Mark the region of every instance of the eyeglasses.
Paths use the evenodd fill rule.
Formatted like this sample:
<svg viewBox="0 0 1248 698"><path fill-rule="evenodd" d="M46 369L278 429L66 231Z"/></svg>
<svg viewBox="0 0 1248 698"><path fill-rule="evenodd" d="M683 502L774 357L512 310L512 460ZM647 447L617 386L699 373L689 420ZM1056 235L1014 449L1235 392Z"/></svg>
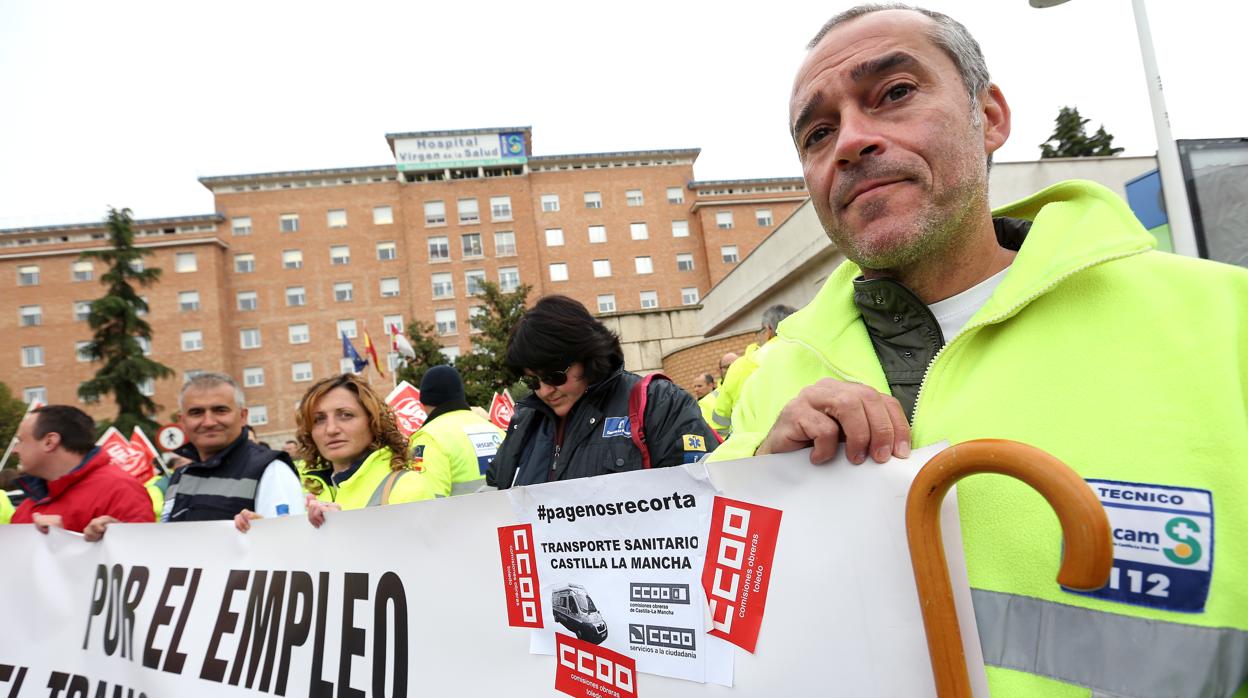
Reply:
<svg viewBox="0 0 1248 698"><path fill-rule="evenodd" d="M542 382L549 386L556 387L564 385L569 379L567 373L571 366L563 370L544 373L537 375L525 375L521 376L522 383L532 391L537 391Z"/></svg>

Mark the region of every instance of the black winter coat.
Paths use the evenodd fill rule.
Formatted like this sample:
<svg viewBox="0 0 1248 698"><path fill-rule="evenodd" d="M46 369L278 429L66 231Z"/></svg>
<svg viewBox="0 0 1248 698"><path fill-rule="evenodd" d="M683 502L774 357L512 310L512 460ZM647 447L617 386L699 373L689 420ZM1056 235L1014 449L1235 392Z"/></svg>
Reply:
<svg viewBox="0 0 1248 698"><path fill-rule="evenodd" d="M487 473L487 483L497 489L642 469L643 457L631 438L632 429L629 420L629 399L632 388L641 380L640 376L620 369L606 379L589 387L567 415L563 444L555 458L555 436L558 417L534 394L518 402L505 439ZM666 467L696 460L719 445L715 433L703 419L699 407L693 397L668 380L656 379L649 384L645 414L645 434L653 467Z"/></svg>

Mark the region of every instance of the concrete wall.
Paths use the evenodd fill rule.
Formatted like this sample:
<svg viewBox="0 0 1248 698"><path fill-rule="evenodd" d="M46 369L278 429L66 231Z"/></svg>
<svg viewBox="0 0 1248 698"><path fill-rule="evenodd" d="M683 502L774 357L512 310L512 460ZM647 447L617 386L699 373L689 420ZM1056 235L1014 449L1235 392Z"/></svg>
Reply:
<svg viewBox="0 0 1248 698"><path fill-rule="evenodd" d="M643 374L663 369L663 356L683 347L701 342L702 335L698 321L698 306L691 306L686 308L601 315L599 319L609 329L615 332L620 338L627 370Z"/></svg>

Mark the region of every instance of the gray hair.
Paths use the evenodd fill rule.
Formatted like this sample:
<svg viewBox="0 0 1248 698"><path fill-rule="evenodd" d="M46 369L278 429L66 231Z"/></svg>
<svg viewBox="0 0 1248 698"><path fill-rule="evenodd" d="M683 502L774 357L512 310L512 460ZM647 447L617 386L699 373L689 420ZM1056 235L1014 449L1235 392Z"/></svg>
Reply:
<svg viewBox="0 0 1248 698"><path fill-rule="evenodd" d="M763 312L762 321L763 328L768 329L774 334L780 321L796 311L792 306L777 304L768 308Z"/></svg>
<svg viewBox="0 0 1248 698"><path fill-rule="evenodd" d="M217 372L205 372L192 375L183 385L178 396L179 412L184 408L184 395L189 389L203 390L215 388L222 385L227 385L233 388L235 400L240 409L245 407L245 399L243 391L236 381L228 374Z"/></svg>
<svg viewBox="0 0 1248 698"><path fill-rule="evenodd" d="M942 13L901 3L860 4L829 19L809 43L807 49L814 49L831 30L840 25L867 14L888 10L905 10L919 13L931 19L934 25L927 37L952 60L970 97L973 126L979 126L981 122L979 94L990 87L989 73L979 44L961 23Z"/></svg>

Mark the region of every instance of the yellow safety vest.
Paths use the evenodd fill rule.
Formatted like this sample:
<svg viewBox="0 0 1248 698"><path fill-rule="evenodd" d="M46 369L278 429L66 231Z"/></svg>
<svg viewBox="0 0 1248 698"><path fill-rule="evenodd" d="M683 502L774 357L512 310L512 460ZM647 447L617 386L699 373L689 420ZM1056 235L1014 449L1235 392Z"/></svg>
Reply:
<svg viewBox="0 0 1248 698"><path fill-rule="evenodd" d="M469 410L456 410L441 414L412 435L409 447L410 460L415 468L422 469L425 477L430 480L436 494L443 497L474 492L484 484L485 473L503 440L504 432L492 423Z"/></svg>
<svg viewBox="0 0 1248 698"><path fill-rule="evenodd" d="M387 448L382 448L370 455L355 473L337 487L336 502L343 510L360 509L371 506L377 506L383 503L383 492L387 477L393 472L390 466L392 452ZM434 491L429 482L421 473L409 470L404 472L395 480L385 503L392 504L403 503L434 498Z"/></svg>

